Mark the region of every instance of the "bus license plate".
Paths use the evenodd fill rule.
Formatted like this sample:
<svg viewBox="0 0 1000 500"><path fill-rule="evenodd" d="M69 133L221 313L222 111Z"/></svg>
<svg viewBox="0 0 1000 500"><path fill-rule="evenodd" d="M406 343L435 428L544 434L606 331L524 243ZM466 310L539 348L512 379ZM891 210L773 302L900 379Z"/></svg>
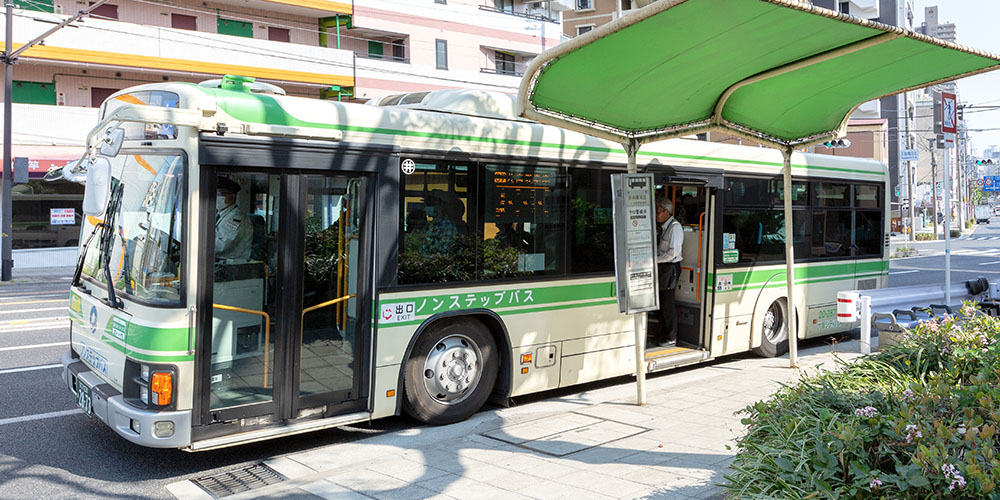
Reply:
<svg viewBox="0 0 1000 500"><path fill-rule="evenodd" d="M89 415L93 415L92 398L92 389L86 385L83 381L78 378L76 380L76 387L77 403L84 412Z"/></svg>

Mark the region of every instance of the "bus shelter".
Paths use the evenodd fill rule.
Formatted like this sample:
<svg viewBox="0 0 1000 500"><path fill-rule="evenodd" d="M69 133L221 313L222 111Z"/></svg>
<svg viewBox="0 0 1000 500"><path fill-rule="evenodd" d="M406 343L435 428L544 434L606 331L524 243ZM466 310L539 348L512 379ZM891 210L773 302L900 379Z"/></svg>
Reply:
<svg viewBox="0 0 1000 500"><path fill-rule="evenodd" d="M643 143L717 130L763 143L782 152L784 192L791 193L792 151L845 135L848 118L861 104L874 99L997 69L1000 64L998 56L899 28L823 9L800 0L660 0L545 52L530 63L521 82L517 100L518 111L527 118L619 142L628 156L629 172L636 173L636 154ZM797 323L794 305L793 240L785 237L790 366L797 366ZM785 228L792 227L791 196L784 196ZM643 379L642 355L636 357L641 404ZM637 324L636 346L644 342Z"/></svg>

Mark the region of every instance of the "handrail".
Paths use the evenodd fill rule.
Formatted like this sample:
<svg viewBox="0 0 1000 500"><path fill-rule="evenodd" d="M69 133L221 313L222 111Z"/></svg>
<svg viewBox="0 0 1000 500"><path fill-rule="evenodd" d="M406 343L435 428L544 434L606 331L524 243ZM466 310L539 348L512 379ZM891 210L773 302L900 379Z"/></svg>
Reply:
<svg viewBox="0 0 1000 500"><path fill-rule="evenodd" d="M349 294L332 300L303 309L302 313L303 317L307 313L339 303L356 297L356 294Z"/></svg>
<svg viewBox="0 0 1000 500"><path fill-rule="evenodd" d="M265 340L264 345L265 349L264 362L264 387L267 387L268 381L268 361L270 352L269 343L270 321L270 317L266 312L225 305L219 304L213 304L213 308L237 312L245 313L262 316L265 320Z"/></svg>

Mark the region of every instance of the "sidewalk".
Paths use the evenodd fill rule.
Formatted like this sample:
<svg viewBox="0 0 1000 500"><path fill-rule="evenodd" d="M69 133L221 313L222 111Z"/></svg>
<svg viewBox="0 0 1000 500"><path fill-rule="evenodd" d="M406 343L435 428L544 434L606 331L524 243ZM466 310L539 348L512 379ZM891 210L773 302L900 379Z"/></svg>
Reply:
<svg viewBox="0 0 1000 500"><path fill-rule="evenodd" d="M788 369L788 357L769 359L739 355L708 366L654 375L647 380L648 406L635 406L635 381L507 408L483 411L464 422L442 427L417 427L344 444L332 445L271 459L264 463L289 479L281 482L224 498L231 499L270 498L318 499L413 499L417 498L498 499L722 499L725 493L719 486L736 450L727 449L744 428L734 412L773 393L781 384L794 383L802 372L814 373L817 367L834 368L838 357L847 361L858 356L858 340L830 346L811 340L800 349L800 371ZM189 480L168 485L168 490L181 500L213 498Z"/></svg>
<svg viewBox="0 0 1000 500"><path fill-rule="evenodd" d="M56 267L31 267L25 268L13 267L11 270L11 281L7 282L0 282L0 286L19 284L45 284L64 283L68 293L69 287L69 283L76 268L72 266L58 266Z"/></svg>

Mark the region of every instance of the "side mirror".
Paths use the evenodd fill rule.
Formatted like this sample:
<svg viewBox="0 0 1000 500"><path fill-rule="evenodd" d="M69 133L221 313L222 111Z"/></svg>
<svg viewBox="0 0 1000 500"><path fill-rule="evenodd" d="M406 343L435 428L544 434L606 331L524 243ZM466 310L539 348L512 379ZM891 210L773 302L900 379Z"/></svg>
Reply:
<svg viewBox="0 0 1000 500"><path fill-rule="evenodd" d="M68 181L77 183L84 184L86 180L86 172L84 168L78 168L79 160L75 160L67 163L61 170L62 174L62 178Z"/></svg>
<svg viewBox="0 0 1000 500"><path fill-rule="evenodd" d="M102 140L99 150L99 155L107 157L115 157L121 149L125 134L125 130L121 127L116 127L116 128L108 130Z"/></svg>
<svg viewBox="0 0 1000 500"><path fill-rule="evenodd" d="M103 213L106 207L110 193L111 167L109 159L102 156L89 158L89 164L86 171L86 188L83 203L83 212L87 215L97 216Z"/></svg>

